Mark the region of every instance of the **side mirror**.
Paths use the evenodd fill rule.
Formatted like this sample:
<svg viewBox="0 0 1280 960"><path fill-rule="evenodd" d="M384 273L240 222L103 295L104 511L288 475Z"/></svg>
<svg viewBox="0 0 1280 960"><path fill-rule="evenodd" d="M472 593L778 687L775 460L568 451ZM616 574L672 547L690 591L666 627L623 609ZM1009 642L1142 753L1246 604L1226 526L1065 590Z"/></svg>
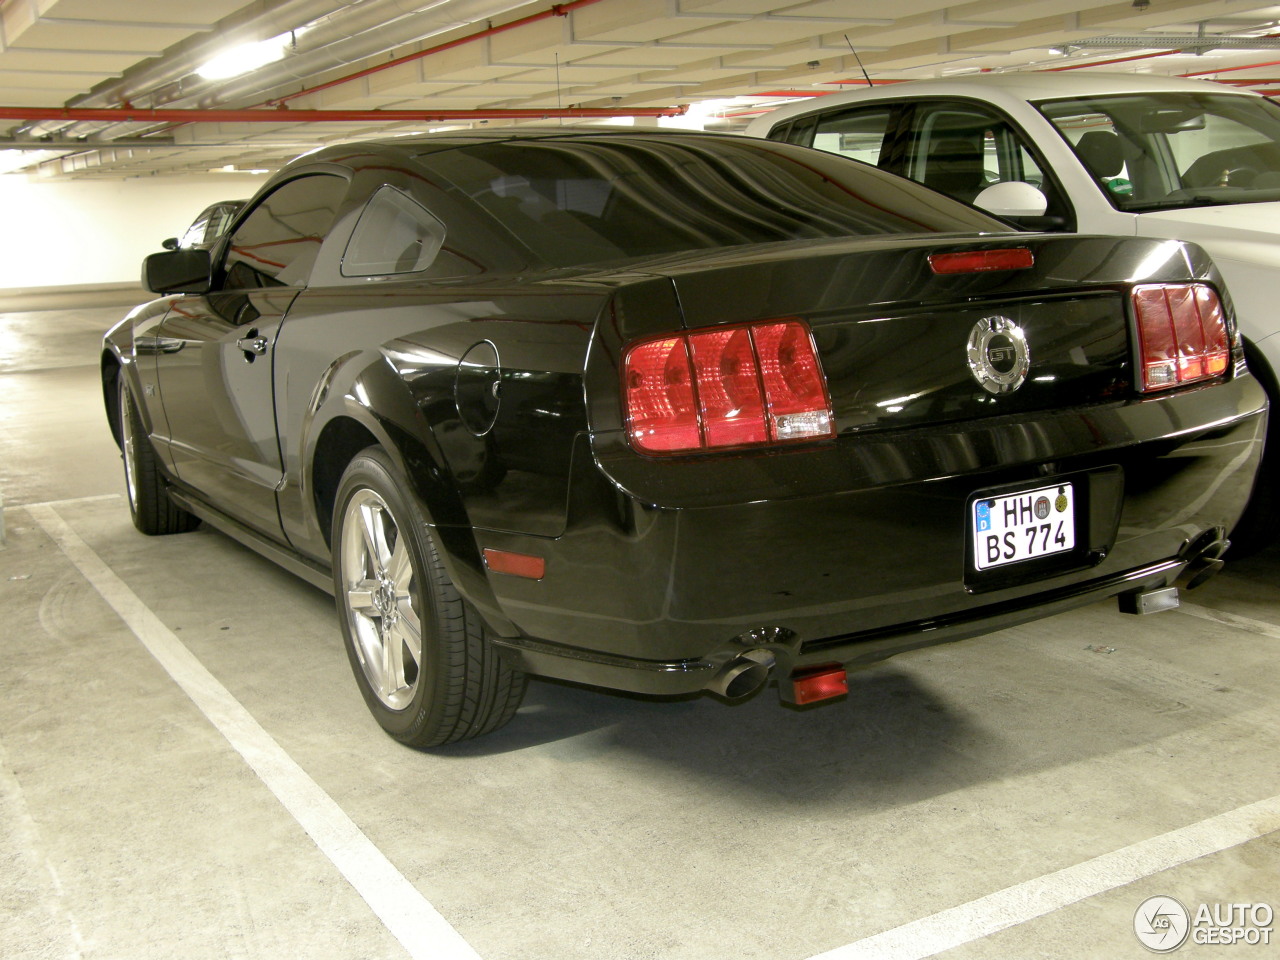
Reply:
<svg viewBox="0 0 1280 960"><path fill-rule="evenodd" d="M1047 208L1047 198L1040 190L1028 183L1017 181L1008 181L990 185L981 191L973 201L974 205L998 216L1009 217L1036 217L1043 216Z"/></svg>
<svg viewBox="0 0 1280 960"><path fill-rule="evenodd" d="M182 293L200 294L207 293L211 287L212 261L208 250L196 248L185 248L150 255L143 260L142 279L144 287L153 292L161 294Z"/></svg>
<svg viewBox="0 0 1280 960"><path fill-rule="evenodd" d="M179 248L179 240L175 237L171 237L162 241L162 248L165 250L175 250Z"/></svg>

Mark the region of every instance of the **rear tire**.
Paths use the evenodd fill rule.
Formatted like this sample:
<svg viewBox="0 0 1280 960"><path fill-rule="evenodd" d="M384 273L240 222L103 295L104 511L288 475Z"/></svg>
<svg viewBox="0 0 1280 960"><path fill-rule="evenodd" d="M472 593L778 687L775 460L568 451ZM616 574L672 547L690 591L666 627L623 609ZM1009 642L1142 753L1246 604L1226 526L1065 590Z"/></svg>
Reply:
<svg viewBox="0 0 1280 960"><path fill-rule="evenodd" d="M152 536L187 532L199 525L199 519L173 503L167 494L167 484L159 468L158 460L125 377L122 371L117 377L117 391L121 451L124 467L127 497L134 526L143 533Z"/></svg>
<svg viewBox="0 0 1280 960"><path fill-rule="evenodd" d="M334 507L332 549L337 607L349 660L367 706L384 731L405 744L423 749L487 734L507 723L514 715L524 694L525 675L507 665L487 638L479 613L457 593L427 532L426 523L384 451L372 446L356 456L343 475Z"/></svg>

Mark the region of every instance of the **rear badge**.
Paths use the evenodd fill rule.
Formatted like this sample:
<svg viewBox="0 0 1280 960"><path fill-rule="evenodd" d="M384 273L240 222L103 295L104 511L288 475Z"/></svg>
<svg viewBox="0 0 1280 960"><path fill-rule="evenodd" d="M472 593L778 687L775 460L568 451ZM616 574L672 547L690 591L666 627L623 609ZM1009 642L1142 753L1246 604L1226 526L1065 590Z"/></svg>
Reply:
<svg viewBox="0 0 1280 960"><path fill-rule="evenodd" d="M1008 318L1000 316L982 318L974 326L968 339L967 352L969 369L977 382L991 394L1003 394L1015 392L1025 381L1030 365L1029 349L1025 335L1019 326Z"/></svg>

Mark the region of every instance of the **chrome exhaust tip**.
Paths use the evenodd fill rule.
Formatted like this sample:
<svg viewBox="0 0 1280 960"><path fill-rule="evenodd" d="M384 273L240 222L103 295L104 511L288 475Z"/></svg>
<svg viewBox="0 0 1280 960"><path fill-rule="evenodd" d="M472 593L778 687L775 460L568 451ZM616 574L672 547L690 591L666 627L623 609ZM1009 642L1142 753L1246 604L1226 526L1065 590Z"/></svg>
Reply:
<svg viewBox="0 0 1280 960"><path fill-rule="evenodd" d="M707 685L706 689L712 693L729 700L741 700L757 692L768 682L770 673L776 661L775 655L770 651L762 649L751 649L737 656L722 667Z"/></svg>
<svg viewBox="0 0 1280 960"><path fill-rule="evenodd" d="M1231 544L1220 528L1208 531L1192 544L1188 551L1189 560L1175 582L1180 589L1193 590L1201 586L1223 569L1224 565L1223 557Z"/></svg>

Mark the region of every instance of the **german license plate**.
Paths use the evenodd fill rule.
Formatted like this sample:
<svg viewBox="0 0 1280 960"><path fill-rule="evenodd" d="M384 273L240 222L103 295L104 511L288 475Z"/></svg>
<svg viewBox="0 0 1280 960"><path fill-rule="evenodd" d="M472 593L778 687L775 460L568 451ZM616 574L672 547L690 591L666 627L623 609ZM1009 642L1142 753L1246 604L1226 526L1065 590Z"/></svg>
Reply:
<svg viewBox="0 0 1280 960"><path fill-rule="evenodd" d="M970 520L973 532L973 566L980 571L1069 551L1075 547L1075 496L1072 484L1062 483L1018 493L976 500L972 503Z"/></svg>

